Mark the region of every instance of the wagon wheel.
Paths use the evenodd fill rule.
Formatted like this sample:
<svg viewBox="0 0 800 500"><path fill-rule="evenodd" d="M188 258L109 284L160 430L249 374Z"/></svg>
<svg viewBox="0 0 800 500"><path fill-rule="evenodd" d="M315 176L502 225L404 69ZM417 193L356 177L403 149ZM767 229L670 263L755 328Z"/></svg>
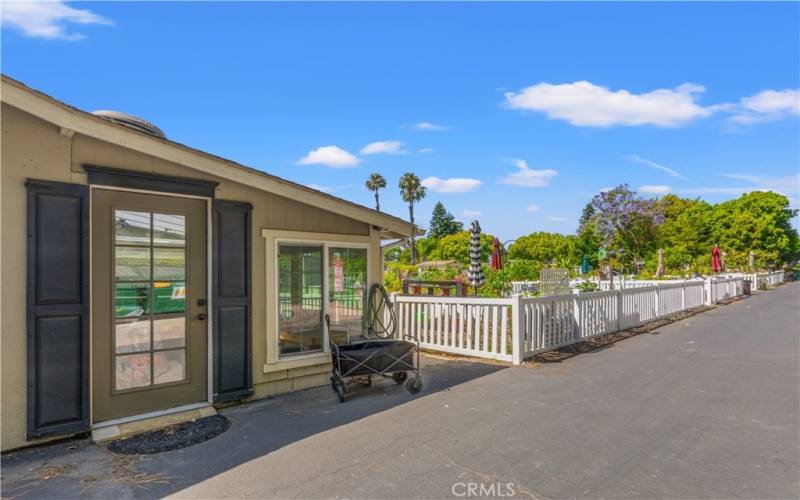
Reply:
<svg viewBox="0 0 800 500"><path fill-rule="evenodd" d="M344 384L342 380L334 380L332 382L333 388L340 402L343 403L345 399L345 389Z"/></svg>
<svg viewBox="0 0 800 500"><path fill-rule="evenodd" d="M423 386L422 376L418 375L413 378L408 379L405 385L407 391L412 394L416 394L422 390Z"/></svg>
<svg viewBox="0 0 800 500"><path fill-rule="evenodd" d="M403 371L398 371L400 372L395 372L392 374L392 378L397 385L401 385L402 384L407 380L408 376L407 372Z"/></svg>

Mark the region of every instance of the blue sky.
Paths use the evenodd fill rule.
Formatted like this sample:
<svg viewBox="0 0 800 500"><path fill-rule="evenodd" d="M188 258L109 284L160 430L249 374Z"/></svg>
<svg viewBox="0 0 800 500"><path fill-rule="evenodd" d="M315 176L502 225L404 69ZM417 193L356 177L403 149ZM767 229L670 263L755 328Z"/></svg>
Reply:
<svg viewBox="0 0 800 500"><path fill-rule="evenodd" d="M427 181L429 196L417 207L417 220L425 226L434 203L440 201L461 220L479 219L484 230L508 239L537 230L573 233L582 208L599 190L624 182L653 196L670 192L717 202L753 189L775 189L798 203L800 154L800 4L734 4L368 3L57 3L3 5L2 72L84 110L114 109L142 116L160 126L169 138L365 205L374 203L362 183L371 172L381 172L389 182L381 197L383 210L404 217L408 214L396 188L399 176L409 170Z"/></svg>

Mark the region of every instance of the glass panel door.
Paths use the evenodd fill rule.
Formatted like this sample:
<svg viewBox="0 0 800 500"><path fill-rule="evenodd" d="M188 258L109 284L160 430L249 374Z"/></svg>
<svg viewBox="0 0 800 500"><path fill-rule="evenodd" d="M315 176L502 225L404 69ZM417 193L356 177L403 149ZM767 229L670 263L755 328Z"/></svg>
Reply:
<svg viewBox="0 0 800 500"><path fill-rule="evenodd" d="M184 381L186 376L186 220L184 215L116 209L114 213L114 391L121 391Z"/></svg>

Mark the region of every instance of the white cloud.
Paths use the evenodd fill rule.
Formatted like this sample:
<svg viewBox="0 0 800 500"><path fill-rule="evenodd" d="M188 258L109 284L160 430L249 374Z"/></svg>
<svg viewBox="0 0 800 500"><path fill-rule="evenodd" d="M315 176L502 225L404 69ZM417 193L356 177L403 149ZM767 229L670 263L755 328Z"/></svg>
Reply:
<svg viewBox="0 0 800 500"><path fill-rule="evenodd" d="M28 37L48 39L77 40L85 37L79 33L69 33L66 26L71 23L82 25L98 24L103 25L113 25L112 21L94 13L87 9L75 9L59 1L4 2L2 4L2 12L1 21L3 26L8 26L19 30Z"/></svg>
<svg viewBox="0 0 800 500"><path fill-rule="evenodd" d="M612 191L613 188L611 187L604 187L600 189L600 193L606 193Z"/></svg>
<svg viewBox="0 0 800 500"><path fill-rule="evenodd" d="M631 160L648 166L654 169L660 170L672 176L677 178L686 180L686 177L685 177L676 171L666 166L645 158L643 158L637 155L631 155L630 158Z"/></svg>
<svg viewBox="0 0 800 500"><path fill-rule="evenodd" d="M724 177L749 182L764 188L772 188L786 190L797 193L800 189L800 174L793 175L782 177L764 177L747 174L720 174Z"/></svg>
<svg viewBox="0 0 800 500"><path fill-rule="evenodd" d="M754 187L701 187L699 188L691 188L681 189L680 192L685 194L704 195L702 194L711 195L738 195L754 191L768 191L769 189Z"/></svg>
<svg viewBox="0 0 800 500"><path fill-rule="evenodd" d="M569 219L567 217L557 216L549 216L548 215L547 220L553 222L567 222Z"/></svg>
<svg viewBox="0 0 800 500"><path fill-rule="evenodd" d="M417 151L418 154L426 154L433 153L435 150L432 148L427 147L423 148L419 148Z"/></svg>
<svg viewBox="0 0 800 500"><path fill-rule="evenodd" d="M540 207L538 205L534 204L529 204L526 209L527 212L531 213L535 213L539 211L540 209Z"/></svg>
<svg viewBox="0 0 800 500"><path fill-rule="evenodd" d="M555 169L548 169L538 170L530 169L526 161L521 159L513 159L508 161L517 167L518 171L511 173L498 182L505 184L534 188L535 187L545 187L549 185L551 181L558 173Z"/></svg>
<svg viewBox="0 0 800 500"><path fill-rule="evenodd" d="M379 141L370 143L360 150L361 154L365 155L378 154L404 154L405 150L402 149L403 143L395 140L390 140L386 141Z"/></svg>
<svg viewBox="0 0 800 500"><path fill-rule="evenodd" d="M561 84L542 83L524 88L518 92L506 92L505 103L512 109L543 112L550 118L564 120L576 126L608 127L618 125L634 126L639 125L653 125L667 127L680 126L699 118L708 116L717 108L700 106L696 101L696 96L706 90L703 86L690 83L685 83L673 89L658 89L645 93L635 94L623 89L614 91L587 81L578 81L573 83Z"/></svg>
<svg viewBox="0 0 800 500"><path fill-rule="evenodd" d="M462 211L462 216L465 217L477 217L483 215L483 212L475 210L472 210L466 209Z"/></svg>
<svg viewBox="0 0 800 500"><path fill-rule="evenodd" d="M451 127L433 123L429 122L420 122L413 125L417 130L430 131L440 131L449 130Z"/></svg>
<svg viewBox="0 0 800 500"><path fill-rule="evenodd" d="M731 120L733 123L746 124L776 120L788 117L800 115L800 89L785 89L783 90L764 90L752 96L742 98Z"/></svg>
<svg viewBox="0 0 800 500"><path fill-rule="evenodd" d="M463 193L470 192L478 188L483 182L479 180L470 178L456 178L442 179L434 176L425 178L421 181L422 185L434 192L447 193Z"/></svg>
<svg viewBox="0 0 800 500"><path fill-rule="evenodd" d="M336 168L346 168L356 166L361 160L354 155L345 150L334 145L329 146L325 146L312 150L305 156L298 161L299 164L307 165L318 164Z"/></svg>
<svg viewBox="0 0 800 500"><path fill-rule="evenodd" d="M641 185L638 190L640 193L647 194L664 195L669 193L673 190L670 186L664 185Z"/></svg>

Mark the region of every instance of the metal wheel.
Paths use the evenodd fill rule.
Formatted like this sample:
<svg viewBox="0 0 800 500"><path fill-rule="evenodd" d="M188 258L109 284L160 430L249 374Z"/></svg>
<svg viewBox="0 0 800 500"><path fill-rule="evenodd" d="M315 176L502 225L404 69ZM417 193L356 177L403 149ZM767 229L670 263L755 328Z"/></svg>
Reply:
<svg viewBox="0 0 800 500"><path fill-rule="evenodd" d="M343 403L345 399L345 390L344 383L342 380L338 380L333 382L334 389L341 404L342 403Z"/></svg>
<svg viewBox="0 0 800 500"><path fill-rule="evenodd" d="M407 372L403 371L399 371L401 372L395 372L392 374L392 378L396 384L400 385L402 384L407 380L408 376Z"/></svg>
<svg viewBox="0 0 800 500"><path fill-rule="evenodd" d="M420 375L415 376L415 377L408 379L405 385L407 391L412 394L416 394L420 392L423 387L423 383L422 378Z"/></svg>

